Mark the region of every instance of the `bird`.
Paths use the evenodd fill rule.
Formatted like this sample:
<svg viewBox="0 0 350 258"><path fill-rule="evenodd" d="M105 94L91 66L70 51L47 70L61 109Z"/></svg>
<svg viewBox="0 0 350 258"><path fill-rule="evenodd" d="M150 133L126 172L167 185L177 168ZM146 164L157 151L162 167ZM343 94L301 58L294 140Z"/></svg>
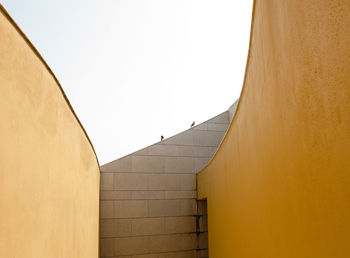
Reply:
<svg viewBox="0 0 350 258"><path fill-rule="evenodd" d="M193 121L193 124L192 122L191 126L192 128L195 124L195 121Z"/></svg>
<svg viewBox="0 0 350 258"><path fill-rule="evenodd" d="M161 141L165 138L163 137L165 136L161 135Z"/></svg>

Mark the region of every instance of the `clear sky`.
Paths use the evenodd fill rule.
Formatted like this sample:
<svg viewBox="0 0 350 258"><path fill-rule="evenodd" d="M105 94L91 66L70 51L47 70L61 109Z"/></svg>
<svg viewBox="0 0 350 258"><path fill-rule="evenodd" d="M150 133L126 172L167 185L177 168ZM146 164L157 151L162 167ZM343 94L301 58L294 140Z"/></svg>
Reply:
<svg viewBox="0 0 350 258"><path fill-rule="evenodd" d="M248 50L252 7L252 0L58 0L0 0L4 6L43 56L59 80L73 107L86 130L94 146L101 165L159 141L161 134L168 137L189 128L192 122L200 123L226 110L239 97L242 86Z"/></svg>

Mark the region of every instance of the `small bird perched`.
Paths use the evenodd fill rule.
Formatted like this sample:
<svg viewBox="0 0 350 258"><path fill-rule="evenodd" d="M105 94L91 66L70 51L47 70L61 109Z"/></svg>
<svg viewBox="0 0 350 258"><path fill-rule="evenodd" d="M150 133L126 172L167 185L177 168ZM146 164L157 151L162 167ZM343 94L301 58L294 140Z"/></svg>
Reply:
<svg viewBox="0 0 350 258"><path fill-rule="evenodd" d="M165 138L163 137L165 136L161 135L161 141Z"/></svg>
<svg viewBox="0 0 350 258"><path fill-rule="evenodd" d="M191 126L192 128L195 124L195 121L193 121L193 124L192 122Z"/></svg>

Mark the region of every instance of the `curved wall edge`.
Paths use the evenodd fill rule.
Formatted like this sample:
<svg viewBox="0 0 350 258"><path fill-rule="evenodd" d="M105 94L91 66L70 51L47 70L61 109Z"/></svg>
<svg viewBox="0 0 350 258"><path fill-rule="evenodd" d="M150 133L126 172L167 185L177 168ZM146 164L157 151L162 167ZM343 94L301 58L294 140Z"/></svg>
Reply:
<svg viewBox="0 0 350 258"><path fill-rule="evenodd" d="M0 6L0 112L1 116L0 133L0 257L50 257L95 258L99 256L99 193L100 173L97 158L91 143L54 75L40 55L7 13L4 8Z"/></svg>
<svg viewBox="0 0 350 258"><path fill-rule="evenodd" d="M269 1L255 0L253 10L250 45L243 88L237 110L223 141L211 162L198 175L198 198L207 200L208 208L209 257L346 257L350 255L350 249L346 242L350 237L349 197L350 169L350 121L349 117L350 109L350 41L349 37L350 9L348 2L339 0L305 1Z"/></svg>
<svg viewBox="0 0 350 258"><path fill-rule="evenodd" d="M62 87L59 81L50 67L46 62L44 58L42 57L40 53L31 42L26 35L12 18L3 5L0 2L0 11L10 22L14 27L27 43L28 45L42 62L48 71L52 76L56 82L61 92L64 97L67 104L74 115L89 142L95 154L96 160L99 165L99 163L98 158L96 152L92 143L84 127L75 112L71 104Z"/></svg>

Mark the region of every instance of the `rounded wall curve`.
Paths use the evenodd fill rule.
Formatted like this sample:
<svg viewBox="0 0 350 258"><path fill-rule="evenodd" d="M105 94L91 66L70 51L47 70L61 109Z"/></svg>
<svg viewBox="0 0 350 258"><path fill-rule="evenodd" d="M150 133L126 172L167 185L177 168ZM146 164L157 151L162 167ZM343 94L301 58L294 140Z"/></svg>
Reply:
<svg viewBox="0 0 350 258"><path fill-rule="evenodd" d="M210 257L255 257L348 257L350 253L348 242L350 238L350 146L350 60L349 56L350 50L350 5L347 1L337 0L264 1L256 0L254 4L250 47L243 90L236 114L222 143L211 162L198 174L198 197L207 199L208 207L209 245Z"/></svg>
<svg viewBox="0 0 350 258"><path fill-rule="evenodd" d="M94 258L98 257L99 207L99 168L96 156L89 140L53 74L35 49L0 4L0 112L1 116L0 131L0 257L55 257Z"/></svg>

